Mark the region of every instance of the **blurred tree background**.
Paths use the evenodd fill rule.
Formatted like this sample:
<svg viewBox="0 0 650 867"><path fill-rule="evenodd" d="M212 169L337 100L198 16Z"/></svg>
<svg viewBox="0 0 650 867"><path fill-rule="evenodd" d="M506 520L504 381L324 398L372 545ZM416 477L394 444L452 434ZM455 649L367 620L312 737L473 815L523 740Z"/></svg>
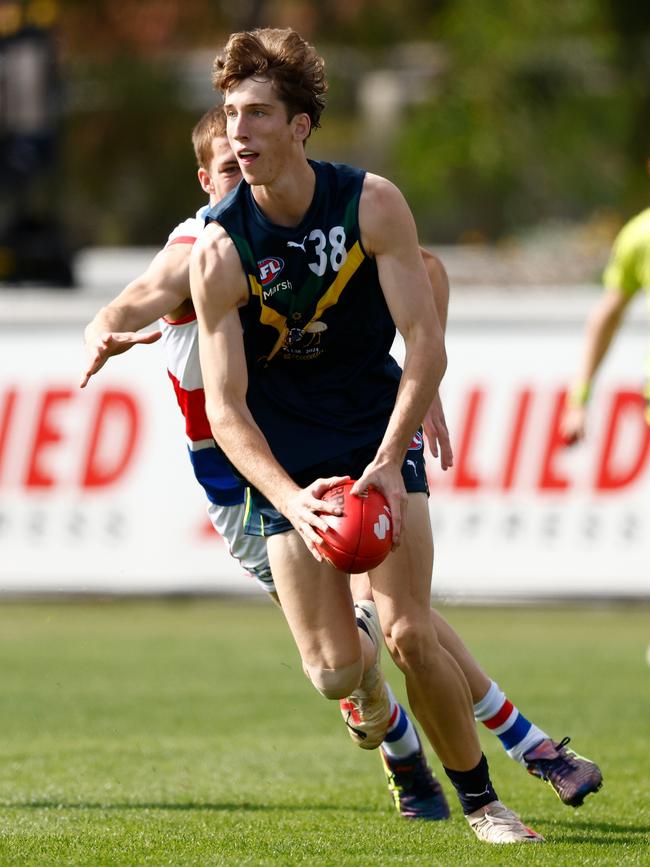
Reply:
<svg viewBox="0 0 650 867"><path fill-rule="evenodd" d="M317 46L327 61L330 81L329 103L322 128L310 139L309 155L355 163L388 176L402 186L415 212L422 238L429 242L504 239L554 221L584 223L611 212L618 221L647 204L650 188L644 165L650 150L650 5L633 0L577 0L541 3L536 0L319 0L113 0L24 0L21 6L56 8L55 31L63 90L62 140L55 188L72 245L159 245L173 224L202 205L189 138L194 121L216 100L209 83L212 59L231 31L257 26L292 26ZM0 31L3 11L17 3L0 0Z"/></svg>

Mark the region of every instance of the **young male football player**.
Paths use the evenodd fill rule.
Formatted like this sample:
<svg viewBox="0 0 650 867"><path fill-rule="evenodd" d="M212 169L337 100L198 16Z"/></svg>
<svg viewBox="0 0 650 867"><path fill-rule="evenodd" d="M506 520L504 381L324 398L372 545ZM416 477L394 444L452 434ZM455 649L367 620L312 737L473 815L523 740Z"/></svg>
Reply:
<svg viewBox="0 0 650 867"><path fill-rule="evenodd" d="M162 333L170 378L185 417L189 453L196 476L206 493L210 518L232 553L266 590L275 596L264 539L242 533L243 489L215 444L207 423L198 357L196 318L189 297L189 253L203 226L202 211L172 231L164 249L155 257L148 269L96 315L85 331L89 365L81 383L83 387L110 357L138 344L156 341ZM564 802L577 806L588 792L595 789L596 766L571 754L564 744L555 744L541 729L527 721L507 699L495 683L484 674L459 637L437 612L432 612L441 641L462 667L470 686L475 714L501 741L508 754L538 776L549 781ZM436 819L449 814L439 782L433 778L408 715L391 697L391 722L380 751L397 809L406 817ZM223 111L220 107L207 112L194 129L192 139L197 160L199 181L213 205L238 183L242 174L226 137ZM443 469L452 463L452 455L441 406L436 401L424 422L435 457L439 452ZM366 576L352 576L357 620L379 644L377 620ZM428 254L425 261L443 327L446 322L448 295L447 276L438 260ZM138 334L136 330L162 316L161 331ZM343 701L346 719L354 713L353 701Z"/></svg>
<svg viewBox="0 0 650 867"><path fill-rule="evenodd" d="M392 510L395 550L369 577L388 650L404 674L410 703L456 790L470 825L480 839L493 843L537 842L543 839L498 800L474 728L470 687L459 665L442 644L429 608L432 549L423 454L405 453L435 395L446 364L442 331L419 250L413 219L400 192L384 179L344 166L307 161L303 144L320 118L326 86L323 61L294 31L265 30L234 34L215 64L215 85L224 94L228 136L246 181L209 213L210 222L195 244L190 267L192 294L199 326L199 343L208 417L215 439L251 486L247 528L265 536L275 585L309 680L328 700L356 696L358 719L372 731L390 723L390 704L377 663L377 647L357 630L347 577L322 560L318 550L318 531L327 529L322 514L337 514L337 506L322 499L325 490L347 477L357 478L353 491L360 494L372 483L384 493ZM397 325L406 344L405 369L400 371L389 352Z"/></svg>

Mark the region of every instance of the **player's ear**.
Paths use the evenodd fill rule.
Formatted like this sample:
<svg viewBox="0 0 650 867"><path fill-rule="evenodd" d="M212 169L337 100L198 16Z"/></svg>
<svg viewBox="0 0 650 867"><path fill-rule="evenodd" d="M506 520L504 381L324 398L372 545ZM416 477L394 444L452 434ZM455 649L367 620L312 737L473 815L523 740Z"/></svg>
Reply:
<svg viewBox="0 0 650 867"><path fill-rule="evenodd" d="M298 113L292 118L292 122L294 131L294 137L299 141L305 141L309 136L311 129L311 121L308 114L304 113Z"/></svg>
<svg viewBox="0 0 650 867"><path fill-rule="evenodd" d="M209 195L216 195L216 191L214 183L209 173L203 168L199 168L197 174L199 182L203 190Z"/></svg>

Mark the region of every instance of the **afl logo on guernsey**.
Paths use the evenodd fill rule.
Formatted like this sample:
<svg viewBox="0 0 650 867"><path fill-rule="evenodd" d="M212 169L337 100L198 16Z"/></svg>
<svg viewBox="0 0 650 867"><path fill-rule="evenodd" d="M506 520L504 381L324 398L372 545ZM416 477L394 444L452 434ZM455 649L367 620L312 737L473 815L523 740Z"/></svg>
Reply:
<svg viewBox="0 0 650 867"><path fill-rule="evenodd" d="M409 446L408 450L421 450L423 447L423 434L419 429L414 435Z"/></svg>
<svg viewBox="0 0 650 867"><path fill-rule="evenodd" d="M269 257L257 262L260 276L260 281L263 287L267 285L278 277L284 268L284 261L280 258Z"/></svg>

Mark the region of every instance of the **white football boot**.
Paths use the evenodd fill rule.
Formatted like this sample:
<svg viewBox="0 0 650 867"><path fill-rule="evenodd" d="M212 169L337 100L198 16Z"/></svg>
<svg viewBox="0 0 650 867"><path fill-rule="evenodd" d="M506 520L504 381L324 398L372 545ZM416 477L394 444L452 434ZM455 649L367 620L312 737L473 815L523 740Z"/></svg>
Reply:
<svg viewBox="0 0 650 867"><path fill-rule="evenodd" d="M511 810L497 800L480 808L473 813L466 816L471 828L479 839L485 842L496 844L529 843L537 843L544 842L544 838L538 833L524 825L520 818Z"/></svg>

